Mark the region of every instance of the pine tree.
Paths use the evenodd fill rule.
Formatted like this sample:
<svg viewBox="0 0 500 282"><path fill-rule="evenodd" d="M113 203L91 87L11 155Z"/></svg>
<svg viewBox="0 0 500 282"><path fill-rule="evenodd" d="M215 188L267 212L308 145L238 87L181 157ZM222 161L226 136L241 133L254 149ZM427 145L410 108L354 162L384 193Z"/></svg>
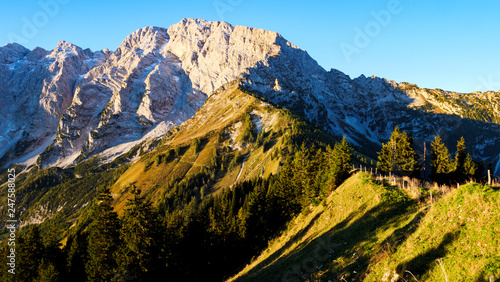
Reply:
<svg viewBox="0 0 500 282"><path fill-rule="evenodd" d="M155 231L157 227L156 217L149 202L144 200L140 195L141 191L133 186L131 190L132 198L128 199L122 221L122 226L120 231L121 245L118 260L121 274L133 277L138 281L145 281L149 279L153 271L153 260L158 259L158 255L157 251L158 247Z"/></svg>
<svg viewBox="0 0 500 282"><path fill-rule="evenodd" d="M391 172L395 170L394 157L394 152L392 144L394 144L392 142L382 143L382 148L380 152L378 154L378 165L380 170L384 172Z"/></svg>
<svg viewBox="0 0 500 282"><path fill-rule="evenodd" d="M269 229L268 218L266 209L267 205L267 200L266 196L268 191L264 185L256 185L255 189L251 192L248 198L247 215L245 228L247 232L246 235L249 242L253 244L256 250L264 247L264 243L266 239L269 234Z"/></svg>
<svg viewBox="0 0 500 282"><path fill-rule="evenodd" d="M469 152L468 151L464 161L463 170L462 168L463 174L466 178L471 179L477 174L478 170L478 166L472 159Z"/></svg>
<svg viewBox="0 0 500 282"><path fill-rule="evenodd" d="M60 273L64 271L64 256L60 246L62 246L58 239L56 227L54 224L50 228L50 233L44 236L44 249L41 262L39 268L39 276L40 281L62 281L62 274Z"/></svg>
<svg viewBox="0 0 500 282"><path fill-rule="evenodd" d="M478 171L478 166L472 159L468 150L465 145L464 137L460 137L462 138L457 142L457 150L456 155L454 161L454 178L458 181L462 182L468 179L472 179Z"/></svg>
<svg viewBox="0 0 500 282"><path fill-rule="evenodd" d="M460 173L464 166L467 153L467 149L465 145L465 141L463 135L460 140L457 143L457 147L456 145L457 150L454 161L454 170Z"/></svg>
<svg viewBox="0 0 500 282"><path fill-rule="evenodd" d="M40 264L38 272L39 272L39 280L37 281L49 282L53 282L62 281L60 272L59 271L56 265L51 261L43 258Z"/></svg>
<svg viewBox="0 0 500 282"><path fill-rule="evenodd" d="M306 148L305 143L302 143L301 147L295 154L293 158L291 167L293 172L292 174L291 183L290 183L292 187L296 187L302 196L302 208L306 207L317 197L319 190L318 192L313 184L313 177L317 168L317 167L313 162L312 154L314 150L310 148Z"/></svg>
<svg viewBox="0 0 500 282"><path fill-rule="evenodd" d="M328 157L330 160L329 167L330 165L328 176L330 181L328 186L330 186L334 188L340 185L344 180L348 178L350 171L352 167L352 149L348 143L345 136L340 143L336 143L334 147L333 151L327 150ZM326 191L325 195L329 192L330 191Z"/></svg>
<svg viewBox="0 0 500 282"><path fill-rule="evenodd" d="M413 137L406 132L400 132L399 127L395 127L388 142L383 144L382 145L382 150L378 153L379 165L381 171L399 173L411 174L418 170L418 164L417 155L413 147Z"/></svg>
<svg viewBox="0 0 500 282"><path fill-rule="evenodd" d="M401 135L400 143L398 149L398 163L399 171L407 172L412 173L418 170L418 157L413 147L413 137L410 133L404 132Z"/></svg>
<svg viewBox="0 0 500 282"><path fill-rule="evenodd" d="M38 275L39 267L42 261L42 256L44 251L41 237L39 227L38 225L33 225L28 227L28 232L24 235L19 237L18 241L16 244L17 248L16 249L18 258L16 260L16 277L20 278L20 281L34 281L38 279Z"/></svg>
<svg viewBox="0 0 500 282"><path fill-rule="evenodd" d="M278 177L269 186L268 194L273 204L279 208L280 218L288 218L300 211L303 194L300 184L295 178L296 176L294 169L290 161L286 161ZM250 201L244 200L247 204ZM250 233L250 230L246 231Z"/></svg>
<svg viewBox="0 0 500 282"><path fill-rule="evenodd" d="M68 273L68 281L87 281L86 276L85 265L87 257L87 233L76 232L76 235L70 236L65 247L65 252L67 256L66 268Z"/></svg>
<svg viewBox="0 0 500 282"><path fill-rule="evenodd" d="M112 202L112 197L109 188L104 187L99 189L97 197L93 207L93 221L88 228L89 229L88 246L88 251L89 259L86 265L86 270L89 280L94 281L109 281L114 277L117 267L117 263L115 258L117 249L119 245L119 234L120 226L117 214L113 211Z"/></svg>
<svg viewBox="0 0 500 282"><path fill-rule="evenodd" d="M441 181L445 180L450 172L452 168L452 163L450 158L450 154L447 147L442 141L441 137L437 134L431 144L432 148L431 153L431 161L432 175L434 180Z"/></svg>

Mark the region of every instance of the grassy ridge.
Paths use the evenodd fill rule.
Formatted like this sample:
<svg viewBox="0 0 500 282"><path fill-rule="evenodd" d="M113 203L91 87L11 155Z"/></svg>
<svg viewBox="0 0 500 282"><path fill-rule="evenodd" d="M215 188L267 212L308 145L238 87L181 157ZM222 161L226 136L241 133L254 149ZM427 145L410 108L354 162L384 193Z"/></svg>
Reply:
<svg viewBox="0 0 500 282"><path fill-rule="evenodd" d="M466 278L470 281L485 281L490 274L494 274L498 278L500 274L500 213L498 207L500 207L500 192L489 187L476 184L468 184L444 197L430 208L427 215L423 218L418 228L395 252L373 267L373 271L367 277L366 281L379 281L388 270L395 270L399 273L411 276L410 272L422 281L445 281L446 277L450 281L462 281Z"/></svg>
<svg viewBox="0 0 500 282"><path fill-rule="evenodd" d="M144 155L125 172L111 188L113 194L115 198L115 209L121 214L126 201L130 196L128 190L133 185L140 189L156 205L167 195L179 192L173 187L184 179L198 175L206 175L204 187L197 187L202 195L207 195L211 193L218 193L221 188L230 187L238 182L276 173L280 166L280 157L276 153L283 144L284 134L280 132L282 128L290 128L294 120L287 117L285 112L265 102L242 91L235 85L210 97L204 106L197 111L196 115L180 126L169 132L156 149L149 153ZM244 136L249 130L249 125L253 126L250 133L254 140L245 140ZM259 132L253 124L258 118L263 125ZM260 142L255 141L260 134ZM251 120L245 122L246 116Z"/></svg>
<svg viewBox="0 0 500 282"><path fill-rule="evenodd" d="M499 275L500 219L498 209L500 205L500 191L474 184L466 185L448 194L430 206L423 198L421 202L410 198L404 191L373 180L367 174L359 173L350 178L321 204L313 209L306 215L299 215L280 236L269 243L269 247L258 257L230 281L290 281L313 280L323 281L343 279L350 281L388 281L396 275L401 276L408 281L415 278L419 281L445 281L444 272L450 281L463 281L466 277L473 281L481 281L491 274Z"/></svg>

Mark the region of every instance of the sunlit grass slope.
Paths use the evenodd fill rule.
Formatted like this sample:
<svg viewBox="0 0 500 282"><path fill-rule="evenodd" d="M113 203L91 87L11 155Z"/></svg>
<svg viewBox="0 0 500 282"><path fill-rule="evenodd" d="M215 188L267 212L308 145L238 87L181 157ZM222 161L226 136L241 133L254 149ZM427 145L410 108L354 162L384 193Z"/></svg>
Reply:
<svg viewBox="0 0 500 282"><path fill-rule="evenodd" d="M413 275L420 281L487 281L487 277L492 274L498 279L500 275L500 191L487 186L476 184L468 184L450 193L433 205L419 224L418 229L393 252L387 258L375 265L366 280L371 281L378 281L390 271L395 271L407 279Z"/></svg>
<svg viewBox="0 0 500 282"><path fill-rule="evenodd" d="M280 236L271 241L265 251L230 281L338 281L389 281L396 276L403 276L406 281L446 281L445 274L449 281L481 281L491 274L499 275L500 220L498 208L500 204L500 192L474 184L467 185L446 195L433 204L429 204L428 199L410 199L404 191L371 179L368 174L359 173L354 175L335 191L320 205L311 209L310 213L297 216Z"/></svg>
<svg viewBox="0 0 500 282"><path fill-rule="evenodd" d="M167 194L172 192L172 187L189 176L194 177L202 175L207 175L205 180L207 189L202 194L206 196L211 193L217 193L221 188L230 187L237 182L276 173L280 165L280 157L278 152L283 144L283 138L287 133L283 129L290 128L294 120L287 116L286 112L241 90L235 85L211 96L192 118L168 132L156 149L144 155L127 170L113 186L111 190L115 199L115 208L120 214L123 209L127 198L131 195L127 192L133 185L141 189L143 194L148 196L155 204Z"/></svg>

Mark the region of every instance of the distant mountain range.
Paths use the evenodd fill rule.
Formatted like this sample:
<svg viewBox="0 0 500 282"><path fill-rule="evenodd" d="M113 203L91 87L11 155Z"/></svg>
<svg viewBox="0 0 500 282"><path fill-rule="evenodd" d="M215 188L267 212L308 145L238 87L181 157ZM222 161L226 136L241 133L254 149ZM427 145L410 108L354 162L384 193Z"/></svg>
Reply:
<svg viewBox="0 0 500 282"><path fill-rule="evenodd" d="M409 83L398 83L382 78L361 76L354 79L335 69L325 70L305 51L300 49L275 32L196 19L185 19L167 29L156 27L142 28L129 35L115 51L105 50L94 52L61 40L51 52L40 48L29 50L18 44L9 44L0 48L0 109L3 114L0 130L0 165L4 167L12 163L30 165L69 167L98 154L114 159L142 141L159 139L169 130L191 118L213 93L229 84L235 84L301 116L335 136L344 136L363 153L374 158L381 142L385 142L395 126L412 133L419 150L423 150L423 143L432 140L435 135L440 134L452 151L457 140L463 135L474 157L482 160L500 175L500 92L477 92L465 94L433 89L424 89Z"/></svg>

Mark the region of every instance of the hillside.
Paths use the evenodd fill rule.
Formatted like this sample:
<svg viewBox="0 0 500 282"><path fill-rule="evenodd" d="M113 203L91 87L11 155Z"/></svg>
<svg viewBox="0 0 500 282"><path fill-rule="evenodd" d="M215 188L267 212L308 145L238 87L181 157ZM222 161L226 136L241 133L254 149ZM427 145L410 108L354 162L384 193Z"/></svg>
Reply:
<svg viewBox="0 0 500 282"><path fill-rule="evenodd" d="M169 131L162 140L151 143L146 141L135 146L122 156L97 155L71 168L59 168L35 169L24 171L21 166L16 166L17 176L16 182L17 188L18 205L25 207L20 215L21 226L40 222L53 218L68 229L77 217L84 222L86 211L95 194L96 188L105 184L110 185L115 198L115 204L119 211L129 195L127 192L131 185L138 187L156 204L175 183L187 178L203 178L207 184L204 189L200 186L197 193L202 193L206 196L223 188L230 187L236 183L259 177L266 177L278 171L281 157L280 148L287 146L291 141L292 125L298 121L287 112L242 91L235 84L209 98L204 106L187 122ZM317 136L333 140L324 133ZM7 171L1 177L6 179ZM6 195L2 195L1 199L5 199ZM7 185L6 180L1 186ZM1 213L7 213L4 208Z"/></svg>
<svg viewBox="0 0 500 282"><path fill-rule="evenodd" d="M179 184L193 178L202 178L205 184L196 188L203 198L222 189L231 187L237 183L259 178L265 178L277 173L280 166L282 148L290 142L292 124L297 122L288 113L239 89L237 84L233 84L208 98L204 106L189 120L168 132L155 150L140 157L116 182L110 189L116 197L116 205L119 212L127 197L127 190L132 184L143 191L155 204L167 195L175 196L176 192L174 188L175 183Z"/></svg>
<svg viewBox="0 0 500 282"><path fill-rule="evenodd" d="M151 213L142 220L157 222L155 237L161 250L156 268L170 273L178 281L200 279L199 267L210 272L210 280L218 281L231 275L262 248L270 237L295 213L316 199L321 190L329 189L331 185L320 185L317 175L329 170L331 161L325 161L326 154L332 155L335 139L297 116L239 88L238 83L230 83L213 94L191 119L167 132L160 141L147 140L132 147L127 153L118 156L106 151L69 168L33 168L28 171L17 165L16 192L17 204L23 208L18 215L21 238L37 231L44 238L51 238L51 245L61 243L65 257L72 249L92 244L87 238L95 220L95 210L99 205L104 189L109 189L109 211L117 212L120 222L129 220L130 201L144 201ZM60 263L66 259L58 259L57 267L61 277L85 277L73 272L70 266ZM314 183L314 187L299 185L299 181ZM9 232L3 228L1 236L4 241ZM195 249L202 250L202 254L191 256ZM88 258L83 251L80 260L85 262ZM255 197L265 197L256 203ZM343 167L351 168L350 162ZM214 251L221 256L213 256Z"/></svg>
<svg viewBox="0 0 500 282"><path fill-rule="evenodd" d="M465 276L472 281L484 281L490 274L499 275L500 263L499 215L500 191L476 184L468 184L445 195L437 200L438 191L434 191L434 202L430 202L429 193L421 189L420 197L410 198L406 191L391 187L374 180L366 173L356 173L336 190L320 205L311 210L309 214L302 214L293 219L282 234L269 242L269 246L237 275L227 281L337 281L389 281L396 276L401 276L407 281L414 281L413 276L420 281L445 281L445 272L449 281L464 281Z"/></svg>

